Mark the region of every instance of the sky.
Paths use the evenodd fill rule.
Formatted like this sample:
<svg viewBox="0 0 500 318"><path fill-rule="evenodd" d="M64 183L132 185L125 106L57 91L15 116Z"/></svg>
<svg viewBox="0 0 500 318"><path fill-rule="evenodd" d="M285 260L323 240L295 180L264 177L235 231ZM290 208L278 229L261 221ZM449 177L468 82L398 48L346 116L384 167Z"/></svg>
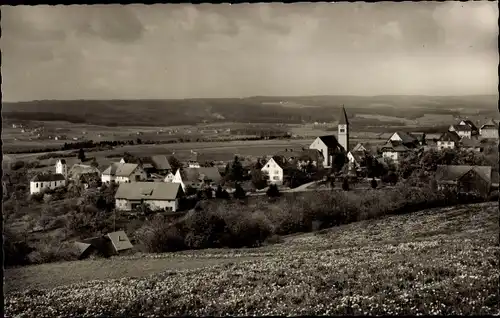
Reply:
<svg viewBox="0 0 500 318"><path fill-rule="evenodd" d="M211 98L262 96L333 95L447 95L498 94L498 2L421 2L250 4L187 4L60 6L2 6L2 37L0 41L2 53L2 92L4 101L23 101L49 99L142 99Z"/></svg>

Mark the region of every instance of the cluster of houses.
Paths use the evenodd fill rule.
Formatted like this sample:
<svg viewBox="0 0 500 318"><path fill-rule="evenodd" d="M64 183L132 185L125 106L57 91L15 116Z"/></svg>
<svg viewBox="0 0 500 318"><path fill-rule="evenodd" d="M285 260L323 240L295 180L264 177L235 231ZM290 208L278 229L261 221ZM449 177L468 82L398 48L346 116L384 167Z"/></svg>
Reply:
<svg viewBox="0 0 500 318"><path fill-rule="evenodd" d="M108 183L115 182L119 185L116 195L116 209L125 211L132 210L146 202L152 209L175 211L179 210L179 200L190 186L196 190L208 185L214 189L221 184L222 178L219 167L215 166L207 167L203 166L197 153L193 152L193 156L186 164L184 168L173 171L166 155L158 155L141 159L139 163L127 162L124 157L118 162L113 163L103 171L89 165L75 164L69 170L64 159L56 161L55 173L40 174L31 179L30 190L31 194L37 193L46 188L54 189L72 182L87 187L94 183ZM332 167L337 154L342 153L346 154L348 159L346 171L361 169L367 155L382 163L390 161L396 164L400 158L410 152L429 148L425 135L398 131L392 134L385 144L378 148L359 143L351 148L349 144L349 121L345 108L342 108L337 137L333 135L319 136L306 148L302 147L288 148L269 157L261 169L268 183L282 185L290 168L303 168L309 164L321 169ZM498 138L498 124L491 120L487 122L479 129L469 120L463 120L459 124L450 126L448 131L444 132L434 145L438 150L460 148L481 152L480 138ZM440 166L436 175L441 187L456 183L463 179L480 178L484 181L485 187L493 185L491 167L451 166Z"/></svg>

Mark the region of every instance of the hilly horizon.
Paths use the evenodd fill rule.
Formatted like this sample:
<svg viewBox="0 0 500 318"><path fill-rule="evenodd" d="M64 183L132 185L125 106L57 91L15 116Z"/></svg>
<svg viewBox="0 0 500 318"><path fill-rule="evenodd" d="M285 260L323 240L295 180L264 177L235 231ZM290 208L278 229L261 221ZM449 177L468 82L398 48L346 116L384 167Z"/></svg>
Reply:
<svg viewBox="0 0 500 318"><path fill-rule="evenodd" d="M387 116L403 118L412 120L427 115L476 115L495 118L498 114L498 96L492 95L440 96L388 95L372 96L322 95L320 96L293 96L289 97L269 96L258 96L243 98L203 98L181 99L113 100L44 100L28 102L4 102L2 112L4 120L59 121L67 121L73 123L86 123L107 126L128 126L193 125L204 121L211 122L241 122L297 124L318 121L335 121L339 115L338 111L343 104L347 108L350 117L358 115ZM311 112L311 107L315 107L315 111ZM401 109L406 109L402 114Z"/></svg>

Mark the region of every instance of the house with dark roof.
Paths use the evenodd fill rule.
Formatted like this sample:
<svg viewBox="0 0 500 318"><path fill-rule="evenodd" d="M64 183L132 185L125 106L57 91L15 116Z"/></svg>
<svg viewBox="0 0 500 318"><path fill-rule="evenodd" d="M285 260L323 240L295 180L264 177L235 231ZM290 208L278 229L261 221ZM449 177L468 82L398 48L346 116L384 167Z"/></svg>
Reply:
<svg viewBox="0 0 500 318"><path fill-rule="evenodd" d="M56 174L50 173L41 173L43 174L38 174L33 177L30 181L30 194L40 193L43 189L54 189L60 187L66 186L66 179L64 175L57 173Z"/></svg>
<svg viewBox="0 0 500 318"><path fill-rule="evenodd" d="M445 131L440 137L437 142L437 149L439 150L450 149L454 149L458 146L461 139L461 137L454 131Z"/></svg>
<svg viewBox="0 0 500 318"><path fill-rule="evenodd" d="M471 151L481 152L484 150L484 146L479 140L475 138L471 138L463 137L460 141L460 148L464 150Z"/></svg>
<svg viewBox="0 0 500 318"><path fill-rule="evenodd" d="M68 178L71 180L78 182L81 180L83 175L89 175L86 177L92 177L92 178L97 174L101 179L101 173L98 168L88 165L78 164L74 164L70 169L68 173Z"/></svg>
<svg viewBox="0 0 500 318"><path fill-rule="evenodd" d="M470 127L471 129L471 136L477 136L479 134L479 130L475 124L470 120L469 119L465 119L460 121L459 125L466 125Z"/></svg>
<svg viewBox="0 0 500 318"><path fill-rule="evenodd" d="M450 125L449 129L447 130L455 132L461 137L465 137L470 138L472 137L472 128L468 125L462 125L458 124L460 125Z"/></svg>
<svg viewBox="0 0 500 318"><path fill-rule="evenodd" d="M352 166L356 168L357 169L363 167L365 163L365 156L368 155L370 155L365 151L350 151L347 155L347 157Z"/></svg>
<svg viewBox="0 0 500 318"><path fill-rule="evenodd" d="M124 231L115 231L117 232L112 232L105 235L86 239L79 241L75 242L74 244L79 254L78 258L79 260L87 258L93 255L97 256L108 257L120 254L133 248L133 246L130 241L128 237Z"/></svg>
<svg viewBox="0 0 500 318"><path fill-rule="evenodd" d="M297 167L297 169L301 169L310 164L315 167L322 167L323 159L323 155L318 150L314 149L306 149L303 147L298 147L288 148L284 150L277 153L276 155L285 157L289 162Z"/></svg>
<svg viewBox="0 0 500 318"><path fill-rule="evenodd" d="M417 137L411 133L407 132L400 131L396 131L388 140L388 142L396 142L403 145L408 148L412 149L413 148L417 148L419 145L419 141Z"/></svg>
<svg viewBox="0 0 500 318"><path fill-rule="evenodd" d="M121 183L115 195L116 209L122 211L130 211L135 209L142 204L147 204L152 211L177 211L179 207L179 201L184 193L180 183L152 182L135 182L131 183Z"/></svg>
<svg viewBox="0 0 500 318"><path fill-rule="evenodd" d="M385 158L390 159L395 163L397 164L402 157L412 151L412 150L400 141L389 141L381 147L382 157Z"/></svg>
<svg viewBox="0 0 500 318"><path fill-rule="evenodd" d="M479 166L457 165L438 165L436 170L435 177L439 190L446 188L452 189L461 193L471 193L483 195L488 195L492 185L492 168L489 166Z"/></svg>
<svg viewBox="0 0 500 318"><path fill-rule="evenodd" d="M201 188L205 186L216 187L221 183L222 177L218 168L216 167L201 167L199 168L186 168L177 170L172 180L172 182L181 184L183 190L186 191L187 186L197 189Z"/></svg>
<svg viewBox="0 0 500 318"><path fill-rule="evenodd" d="M494 139L499 139L499 127L498 123L491 119L481 126L480 130L480 134L481 138Z"/></svg>
<svg viewBox="0 0 500 318"><path fill-rule="evenodd" d="M319 136L313 141L309 147L309 149L313 149L319 151L323 157L323 161L322 165L326 168L331 168L334 160L334 156L339 153L345 153L347 150L342 147L334 135L328 135L326 136Z"/></svg>
<svg viewBox="0 0 500 318"><path fill-rule="evenodd" d="M136 182L148 179L147 178L147 175L143 168L139 164L125 163L112 163L109 167L102 172L101 179L103 183L115 182L119 183L130 182Z"/></svg>

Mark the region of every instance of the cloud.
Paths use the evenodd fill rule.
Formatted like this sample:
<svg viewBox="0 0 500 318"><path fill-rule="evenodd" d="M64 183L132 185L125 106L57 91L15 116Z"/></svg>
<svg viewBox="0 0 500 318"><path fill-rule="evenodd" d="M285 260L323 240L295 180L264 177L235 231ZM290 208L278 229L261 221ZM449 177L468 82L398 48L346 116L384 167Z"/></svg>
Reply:
<svg viewBox="0 0 500 318"><path fill-rule="evenodd" d="M194 5L131 5L2 7L3 94L5 99L76 98L175 98L208 96L215 97L256 95L335 94L385 94L411 92L413 87L434 92L438 86L446 95L452 92L483 92L491 89L487 82L496 82L498 60L497 27L498 8L488 3L381 2L365 3ZM470 74L457 82L457 74Z"/></svg>

